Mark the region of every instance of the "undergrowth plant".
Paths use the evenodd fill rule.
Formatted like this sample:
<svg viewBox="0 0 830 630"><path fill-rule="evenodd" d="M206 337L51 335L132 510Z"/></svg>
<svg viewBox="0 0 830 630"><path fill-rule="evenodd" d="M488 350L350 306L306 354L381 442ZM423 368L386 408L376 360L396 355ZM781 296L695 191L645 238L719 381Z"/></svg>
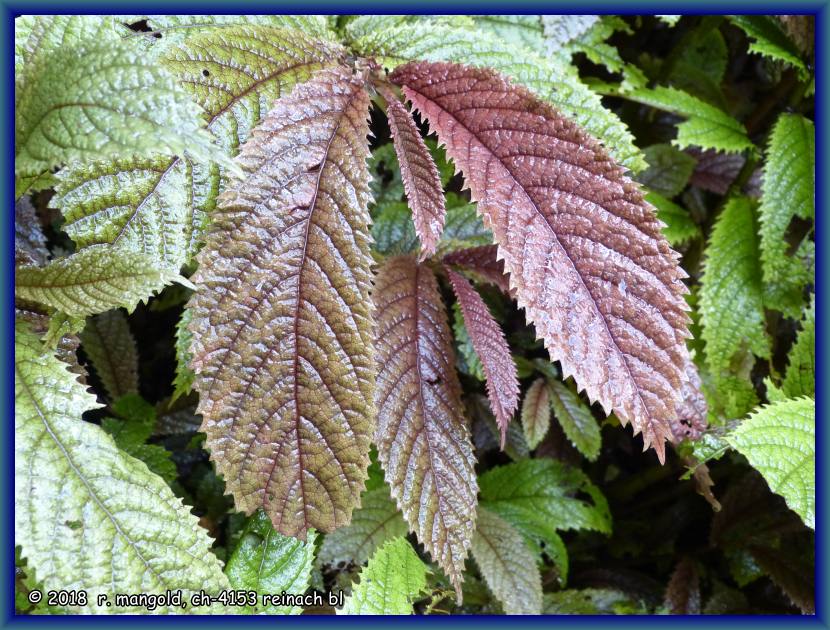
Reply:
<svg viewBox="0 0 830 630"><path fill-rule="evenodd" d="M21 16L15 20L15 530L18 612L296 614L336 610L337 614L812 612L815 380L813 51L810 17L420 16L135 16ZM181 590L184 604L120 596ZM34 590L70 593L32 601ZM343 591L341 600L310 597Z"/></svg>

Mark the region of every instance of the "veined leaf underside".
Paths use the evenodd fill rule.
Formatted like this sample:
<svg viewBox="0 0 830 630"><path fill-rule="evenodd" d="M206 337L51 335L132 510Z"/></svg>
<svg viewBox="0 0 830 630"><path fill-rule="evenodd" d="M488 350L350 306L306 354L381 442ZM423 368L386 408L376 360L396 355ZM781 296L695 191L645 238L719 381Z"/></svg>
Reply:
<svg viewBox="0 0 830 630"><path fill-rule="evenodd" d="M375 439L388 484L410 527L451 580L460 600L464 566L474 530L477 488L471 439L464 415L447 317L434 275L426 266L418 264L412 256L402 256L388 260L379 272L375 282L374 296L378 318L376 340L378 379L376 394L378 421Z"/></svg>
<svg viewBox="0 0 830 630"><path fill-rule="evenodd" d="M677 264L678 257L660 232L661 225L636 184L630 181L594 139L522 88L513 86L492 71L442 63L417 62L397 68L391 77L424 116L461 170L488 228L492 230L520 307L524 307L554 359L561 361L564 377L570 376L609 412L612 408L624 422L631 422L662 461L669 420L674 415L688 353L683 342L688 335L683 272Z"/></svg>
<svg viewBox="0 0 830 630"><path fill-rule="evenodd" d="M192 361L208 447L239 508L249 512L263 505L278 532L303 537L309 527L326 533L349 522L365 481L373 410L374 368L372 349L368 222L369 174L366 168L369 100L364 76L339 67L323 70L279 101L253 133L237 159L246 177L232 183L221 196L194 281L199 288L191 301Z"/></svg>

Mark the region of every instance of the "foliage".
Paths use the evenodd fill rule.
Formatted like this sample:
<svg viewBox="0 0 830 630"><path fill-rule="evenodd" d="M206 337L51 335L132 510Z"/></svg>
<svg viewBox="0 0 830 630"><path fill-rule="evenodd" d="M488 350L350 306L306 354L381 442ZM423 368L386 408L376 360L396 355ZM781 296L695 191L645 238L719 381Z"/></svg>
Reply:
<svg viewBox="0 0 830 630"><path fill-rule="evenodd" d="M803 16L43 16L15 19L15 481L16 611L26 614L92 613L605 614L812 613L815 609L815 206L814 45L811 18ZM29 600L32 589L83 590L89 599L56 606ZM186 606L115 600L115 593L161 593L182 590ZM200 590L225 596L203 608L189 601ZM343 592L344 599L293 598Z"/></svg>

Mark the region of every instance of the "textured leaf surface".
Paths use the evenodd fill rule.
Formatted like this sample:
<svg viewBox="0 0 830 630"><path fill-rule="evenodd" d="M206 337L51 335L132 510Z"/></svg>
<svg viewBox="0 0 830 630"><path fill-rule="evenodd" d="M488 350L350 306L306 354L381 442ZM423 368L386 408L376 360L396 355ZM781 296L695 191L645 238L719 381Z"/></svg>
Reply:
<svg viewBox="0 0 830 630"><path fill-rule="evenodd" d="M191 392L195 375L190 366L191 356L190 349L193 338L193 334L189 327L192 320L192 309L185 308L176 326L176 338L175 342L176 360L176 371L173 384L174 390L172 398L174 400Z"/></svg>
<svg viewBox="0 0 830 630"><path fill-rule="evenodd" d="M89 603L78 612L116 612L117 607L97 607L97 595L105 592L114 603L114 593L146 593L182 589L186 600L201 589L212 594L229 587L218 560L210 553L211 540L197 524L197 520L159 477L150 473L144 464L120 451L101 428L81 420L81 413L96 407L95 398L84 390L61 362L45 353L38 339L18 323L15 334L15 540L46 589L86 589ZM141 612L147 609L124 609L120 612Z"/></svg>
<svg viewBox="0 0 830 630"><path fill-rule="evenodd" d="M559 47L571 42L587 32L601 18L596 15L542 15L541 21L547 46L551 52L556 52Z"/></svg>
<svg viewBox="0 0 830 630"><path fill-rule="evenodd" d="M378 207L375 211L371 231L373 239L374 250L386 256L413 253L417 251L419 243L418 237L415 231L412 214L406 202L397 201L395 202L386 202Z"/></svg>
<svg viewBox="0 0 830 630"><path fill-rule="evenodd" d="M50 202L51 206L61 210L66 220L63 227L79 248L106 243L146 255L167 265L177 271L185 261L187 216L186 209L189 198L187 187L187 170L183 161L169 156L146 157L76 163L59 172L55 195Z"/></svg>
<svg viewBox="0 0 830 630"><path fill-rule="evenodd" d="M197 37L204 32L214 30L225 32L231 27L242 25L255 25L278 27L295 30L297 34L304 33L316 36L330 36L325 16L321 15L196 15L146 15L147 25L155 32L166 34L172 34L181 33L188 37ZM233 36L227 36L229 40Z"/></svg>
<svg viewBox="0 0 830 630"><path fill-rule="evenodd" d="M83 348L92 363L110 398L115 400L127 394L138 392L138 358L136 345L125 316L120 311L112 310L90 318L80 336Z"/></svg>
<svg viewBox="0 0 830 630"><path fill-rule="evenodd" d="M749 46L749 51L766 57L784 62L794 67L798 72L802 80L806 80L809 73L797 47L788 37L786 33L774 16L763 15L730 16L731 21L742 29L748 36L754 40Z"/></svg>
<svg viewBox="0 0 830 630"><path fill-rule="evenodd" d="M521 415L521 420L525 438L530 449L536 448L545 436L549 430L551 413L550 404L550 393L545 378L541 377L535 380L528 389L522 402Z"/></svg>
<svg viewBox="0 0 830 630"><path fill-rule="evenodd" d="M426 589L426 567L417 555L405 538L399 537L388 542L375 553L360 575L360 582L354 586L352 593L346 600L342 609L338 610L338 614L359 615L404 615L413 614L413 601Z"/></svg>
<svg viewBox="0 0 830 630"><path fill-rule="evenodd" d="M642 434L646 447L652 445L663 460L663 444L680 384L679 366L685 361L686 311L682 273L649 205L645 203L638 188L587 134L522 88L514 87L492 72L448 64L415 63L398 68L391 77L426 118L464 174L478 208L495 237L519 303L546 343L552 358L561 362L565 376L574 375L578 385Z"/></svg>
<svg viewBox="0 0 830 630"><path fill-rule="evenodd" d="M474 347L464 321L464 317L457 301L452 306L452 328L458 352L457 357L457 369L461 372L469 375L480 381L485 381L485 376L482 364ZM493 420L495 425L495 416Z"/></svg>
<svg viewBox="0 0 830 630"><path fill-rule="evenodd" d="M571 443L589 460L593 461L597 459L601 445L601 438L600 429L588 406L565 384L556 380L548 381L550 403L556 418Z"/></svg>
<svg viewBox="0 0 830 630"><path fill-rule="evenodd" d="M96 15L25 15L16 17L14 21L15 33L15 69L19 73L19 64L30 64L40 56L45 56L59 51L64 47L73 47L86 42L116 42L124 33L123 27L118 24L116 16Z"/></svg>
<svg viewBox="0 0 830 630"><path fill-rule="evenodd" d="M769 356L769 340L764 329L763 292L760 276L758 246L754 217L754 203L747 198L737 197L730 200L719 216L711 234L707 249L700 298L702 337L706 344L706 361L715 376L727 370L737 354L747 350L761 357Z"/></svg>
<svg viewBox="0 0 830 630"><path fill-rule="evenodd" d="M15 146L15 172L22 175L39 173L54 166L77 160L151 151L180 154L186 149L202 156L209 152L209 137L199 119L200 111L170 74L141 51L125 42L102 43L92 40L76 46L62 46L52 53L37 56L16 79L15 107L16 115Z"/></svg>
<svg viewBox="0 0 830 630"><path fill-rule="evenodd" d="M314 557L316 533L310 532L305 543L282 535L275 531L267 514L260 510L251 516L242 533L240 539L229 560L225 571L232 589L255 590L259 595L288 593L300 595L308 589ZM233 609L237 613L292 614L301 614L302 608L298 606L258 606L254 607L248 606Z"/></svg>
<svg viewBox="0 0 830 630"><path fill-rule="evenodd" d="M367 117L369 102L361 76L340 68L322 71L279 101L253 134L237 158L246 176L230 185L220 198L194 280L199 289L191 299L192 362L208 448L239 508L249 513L263 505L280 534L303 536L310 526L326 533L348 523L363 486L368 460L374 377L371 330L368 216Z"/></svg>
<svg viewBox="0 0 830 630"><path fill-rule="evenodd" d="M386 109L389 125L400 167L403 184L409 206L412 212L416 232L422 247L422 258L427 258L433 254L443 231L446 211L443 190L437 167L410 113L405 106L391 90L382 88L381 93L386 101Z"/></svg>
<svg viewBox="0 0 830 630"><path fill-rule="evenodd" d="M508 424L518 406L519 388L515 365L501 327L493 318L486 304L467 279L450 269L446 270L464 318L465 326L473 346L482 364L483 371L487 380L487 391L490 405L501 431L501 439L503 446Z"/></svg>
<svg viewBox="0 0 830 630"><path fill-rule="evenodd" d="M325 536L318 558L322 564L336 565L342 562L352 562L358 565L364 564L377 548L392 538L406 536L408 529L396 504L390 497L388 487L384 485L372 490L368 490L361 496L361 507L353 512L351 524Z"/></svg>
<svg viewBox="0 0 830 630"><path fill-rule="evenodd" d="M789 354L787 369L781 387L783 394L787 397L793 398L806 395L813 396L815 392L815 322L816 300L815 293L811 299L810 306L805 311L796 340Z"/></svg>
<svg viewBox="0 0 830 630"><path fill-rule="evenodd" d="M168 268L158 268L153 260L149 260L142 255L133 253L114 255L107 245L94 245L68 257L54 260L42 267L29 265L15 268L15 296L34 301L54 308L70 316L84 316L102 312L122 306L131 311L139 301L143 300L173 281L184 283L189 282Z"/></svg>
<svg viewBox="0 0 830 630"><path fill-rule="evenodd" d="M540 614L542 606L542 588L540 575L536 565L536 559L525 543L520 533L509 523L493 512L480 507L471 550L480 571L490 589L502 605L505 613L509 615Z"/></svg>
<svg viewBox="0 0 830 630"><path fill-rule="evenodd" d="M763 475L772 491L783 496L789 507L799 514L809 527L815 528L815 403L813 399L804 397L767 405L754 413L726 438L731 446L746 456L752 466Z"/></svg>
<svg viewBox="0 0 830 630"><path fill-rule="evenodd" d="M611 518L605 498L580 470L568 467L554 460L539 459L522 461L492 469L480 477L482 505L511 522L540 523L556 529L586 529L609 533L611 529ZM576 497L578 493L586 496L591 500Z"/></svg>
<svg viewBox="0 0 830 630"><path fill-rule="evenodd" d="M602 106L600 97L581 82L575 68L564 62L505 41L494 35L489 37L466 26L439 22L426 18L417 22L403 24L390 28L381 21L371 32L355 39L351 46L361 54L374 57L390 69L399 64L417 60L450 61L476 67L492 68L510 77L575 120L595 137L602 139L611 154L625 166L635 171L642 170L646 165L627 128L614 114Z"/></svg>
<svg viewBox="0 0 830 630"><path fill-rule="evenodd" d="M451 579L459 596L463 569L474 529L477 487L471 441L460 398L461 390L455 370L455 360L447 317L435 277L427 267L420 265L410 256L389 259L377 275L373 294L377 315L376 345L378 377L375 395L378 417L375 440L387 480L408 524L431 555Z"/></svg>
<svg viewBox="0 0 830 630"><path fill-rule="evenodd" d="M727 113L683 91L670 87L658 86L650 89L641 88L624 92L623 96L631 100L685 117L687 120L677 125L677 135L672 144L681 149L692 146L728 152L736 152L753 149L754 145L748 138L744 126Z"/></svg>
<svg viewBox="0 0 830 630"><path fill-rule="evenodd" d="M762 195L759 210L759 220L760 252L766 289L765 302L768 307L782 310L790 316L796 316L800 309L803 286L813 280L813 275L798 258L788 255L790 246L785 237L790 223L795 216L805 219L812 219L814 215L815 179L815 132L813 123L802 116L791 114L783 114L774 125L767 150L762 181Z"/></svg>
<svg viewBox="0 0 830 630"><path fill-rule="evenodd" d="M509 279L505 273L503 261L497 258L498 250L497 245L482 245L482 246L460 249L449 253L443 259L445 264L459 267L466 271L472 272L474 276L486 282L492 283L504 292L509 294Z"/></svg>

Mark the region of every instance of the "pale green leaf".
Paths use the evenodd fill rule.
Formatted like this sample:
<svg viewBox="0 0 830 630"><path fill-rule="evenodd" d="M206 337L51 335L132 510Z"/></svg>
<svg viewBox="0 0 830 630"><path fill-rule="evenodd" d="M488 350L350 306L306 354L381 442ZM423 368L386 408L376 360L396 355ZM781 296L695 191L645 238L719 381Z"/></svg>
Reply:
<svg viewBox="0 0 830 630"><path fill-rule="evenodd" d="M753 202L746 198L737 197L730 200L719 216L711 234L706 253L700 298L701 323L707 364L715 378L728 371L737 372L736 361L741 363L749 352L762 358L770 356L770 342L764 327L763 294Z"/></svg>
<svg viewBox="0 0 830 630"><path fill-rule="evenodd" d="M249 519L229 560L225 571L232 588L249 591L256 591L260 597L265 594L280 595L284 593L302 595L309 587L314 558L316 532L310 531L305 542L282 535L274 530L269 518L262 510L258 510ZM272 615L297 615L303 611L300 606L261 606L261 598L256 606L245 606L233 609L239 613L262 613Z"/></svg>
<svg viewBox="0 0 830 630"><path fill-rule="evenodd" d="M656 15L654 16L664 23L670 26L674 26L678 23L682 16L683 15Z"/></svg>
<svg viewBox="0 0 830 630"><path fill-rule="evenodd" d="M399 537L389 541L376 551L360 574L359 583L355 584L342 609L338 610L338 614L357 615L405 615L413 613L413 602L426 588L426 567L405 538Z"/></svg>
<svg viewBox="0 0 830 630"><path fill-rule="evenodd" d="M241 14L239 15L152 15L140 16L147 19L147 25L152 31L166 35L180 33L187 37L200 34L206 31L225 28L239 25L270 26L297 30L299 35L330 38L334 36L329 28L325 16L321 15L253 15Z"/></svg>
<svg viewBox="0 0 830 630"><path fill-rule="evenodd" d="M110 244L116 247L144 254L150 259L162 262L177 271L185 263L188 192L188 172L184 161L163 156L78 163L59 171L56 192L49 205L61 210L66 221L63 228L80 249L95 244Z"/></svg>
<svg viewBox="0 0 830 630"><path fill-rule="evenodd" d="M376 29L352 40L352 48L360 54L374 57L388 69L412 60L449 61L477 67L489 67L507 76L517 83L525 86L541 98L551 103L582 126L592 135L602 141L615 159L633 171L639 171L646 166L626 126L611 112L603 107L600 97L582 83L575 68L561 60L525 49L504 41L494 35L429 19L388 28L381 20Z"/></svg>
<svg viewBox="0 0 830 630"><path fill-rule="evenodd" d="M657 218L667 225L661 230L669 243L675 246L683 244L693 239L702 237L702 231L699 225L694 222L686 209L676 204L655 192L648 192L644 198L657 209Z"/></svg>
<svg viewBox="0 0 830 630"><path fill-rule="evenodd" d="M611 518L606 500L601 493L580 470L569 467L555 460L540 459L522 461L491 469L479 478L481 504L512 523L540 521L559 530L586 529L607 533L611 532ZM577 498L579 493L589 499Z"/></svg>
<svg viewBox="0 0 830 630"><path fill-rule="evenodd" d="M589 407L570 387L558 380L549 380L548 384L551 408L553 409L556 418L571 443L590 461L594 461L598 457L601 445L601 437L600 428Z"/></svg>
<svg viewBox="0 0 830 630"><path fill-rule="evenodd" d="M547 47L550 52L555 53L563 46L571 42L585 33L601 18L596 15L542 15L541 20Z"/></svg>
<svg viewBox="0 0 830 630"><path fill-rule="evenodd" d="M800 311L803 286L812 281L812 273L797 256L787 255L790 246L785 237L790 223L795 216L805 219L812 219L814 215L815 179L815 130L812 122L798 114L782 114L774 126L766 153L766 159L762 179L762 195L759 210L759 222L760 250L764 280L766 285L765 302L768 307L782 311L789 316L796 317Z"/></svg>
<svg viewBox="0 0 830 630"><path fill-rule="evenodd" d="M754 145L747 136L745 127L733 117L718 108L676 88L659 86L650 89L641 88L624 92L618 95L625 98L687 118L677 125L677 135L672 144L681 149L694 146L728 152L737 152L754 149Z"/></svg>
<svg viewBox="0 0 830 630"><path fill-rule="evenodd" d="M749 46L749 51L775 60L782 61L794 67L802 80L806 81L809 76L808 68L802 59L797 46L789 38L775 17L767 15L734 15L729 17L732 22L743 30L753 41Z"/></svg>
<svg viewBox="0 0 830 630"><path fill-rule="evenodd" d="M29 64L39 57L58 52L65 47L72 47L85 42L118 42L127 30L117 22L121 16L89 15L23 15L15 18L15 73L19 74L21 64Z"/></svg>
<svg viewBox="0 0 830 630"><path fill-rule="evenodd" d="M547 17L566 17L564 16L510 15L476 15L471 17L475 22L476 27L485 32L493 34L506 42L538 52L542 52L546 46L543 28L543 20Z"/></svg>
<svg viewBox="0 0 830 630"><path fill-rule="evenodd" d="M176 360L176 371L173 384L174 388L172 399L174 401L180 397L187 394L191 391L195 375L189 366L191 358L190 349L193 334L189 327L192 316L192 311L185 307L179 320L176 325L176 338L175 342Z"/></svg>
<svg viewBox="0 0 830 630"><path fill-rule="evenodd" d="M747 418L726 438L731 446L746 456L750 464L762 474L772 491L784 497L789 507L799 514L809 527L815 528L815 400L804 397L776 403L762 407Z"/></svg>
<svg viewBox="0 0 830 630"><path fill-rule="evenodd" d="M201 109L194 104L173 76L143 52L125 41L102 43L93 40L74 46L61 46L52 53L36 56L16 78L15 109L15 174L21 176L36 174L55 166L76 161L153 152L181 155L186 149L194 155L208 156L211 152L211 140L200 118Z"/></svg>
<svg viewBox="0 0 830 630"><path fill-rule="evenodd" d="M788 365L781 386L784 396L791 398L807 395L814 396L815 392L815 321L816 297L813 293L809 306L805 311L796 340L788 355Z"/></svg>
<svg viewBox="0 0 830 630"><path fill-rule="evenodd" d="M477 516L476 530L472 542L471 551L477 565L488 586L501 604L505 613L509 615L540 614L542 606L542 591L541 578L536 565L536 559L524 542L521 534L509 523L496 514L484 508L479 508Z"/></svg>
<svg viewBox="0 0 830 630"><path fill-rule="evenodd" d="M89 601L76 612L147 612L144 608L116 607L114 593L162 593L167 589L183 591L185 602L202 589L213 595L230 587L219 562L210 550L211 540L198 525L197 520L159 477L149 472L145 464L119 451L111 438L99 427L81 420L83 412L97 407L94 397L80 385L61 362L44 351L38 339L23 325L18 324L15 333L15 542L45 588L59 590L85 590ZM98 606L98 594L106 594L113 606ZM157 609L153 612L182 612L177 610ZM210 608L196 609L191 612L210 612Z"/></svg>
<svg viewBox="0 0 830 630"><path fill-rule="evenodd" d="M52 307L71 316L84 316L102 312L122 306L131 311L137 303L174 281L189 285L187 280L167 268L157 268L154 262L139 254L124 252L115 252L107 245L93 245L68 257L54 260L42 267L30 265L15 268L15 296Z"/></svg>
<svg viewBox="0 0 830 630"><path fill-rule="evenodd" d="M320 564L335 566L341 563L352 562L361 566L379 547L392 538L406 536L408 528L395 502L391 499L388 487L384 485L364 492L361 498L361 507L353 512L351 523L325 536L319 554Z"/></svg>

